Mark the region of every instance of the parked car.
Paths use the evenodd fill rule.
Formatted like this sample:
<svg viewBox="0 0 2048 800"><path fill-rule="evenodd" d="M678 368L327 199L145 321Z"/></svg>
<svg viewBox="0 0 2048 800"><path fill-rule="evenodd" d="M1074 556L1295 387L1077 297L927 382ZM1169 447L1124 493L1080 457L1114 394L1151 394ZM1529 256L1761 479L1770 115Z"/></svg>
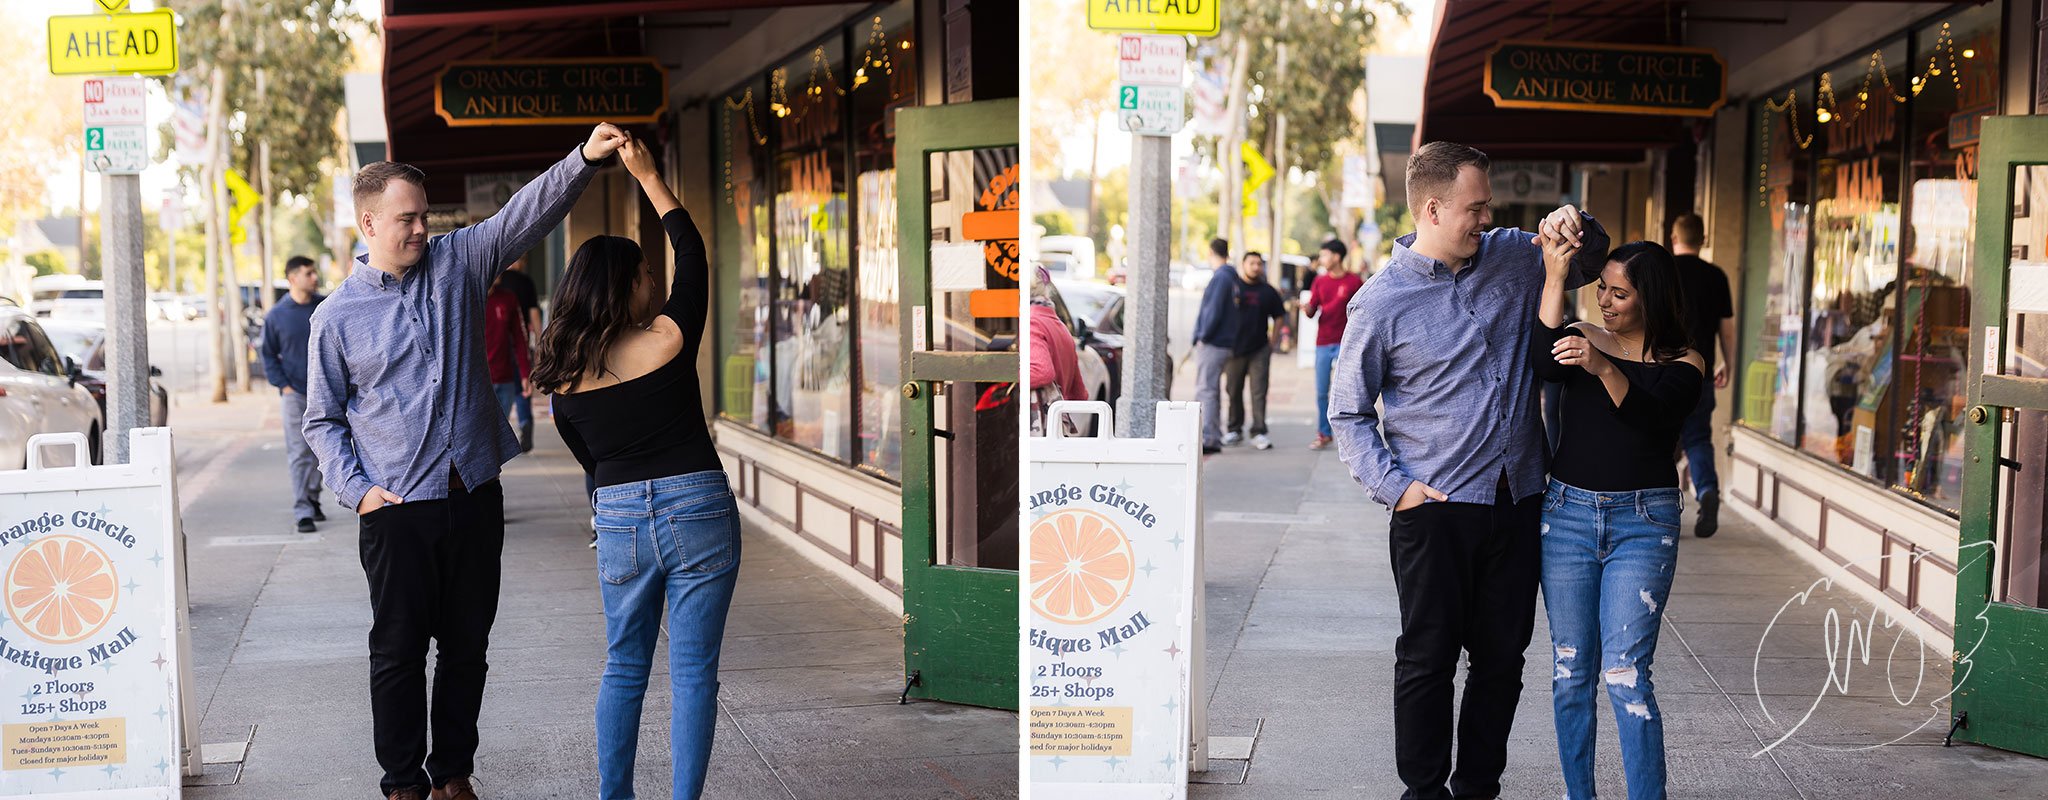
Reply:
<svg viewBox="0 0 2048 800"><path fill-rule="evenodd" d="M104 427L104 415L89 389L81 383L85 375L74 359L61 355L32 313L13 305L0 305L0 468L17 469L26 467L28 439L39 433L78 432L87 436L91 458L96 464L100 459L100 435ZM64 456L56 456L48 462L51 466L63 466Z"/></svg>
<svg viewBox="0 0 2048 800"><path fill-rule="evenodd" d="M1179 285L1184 289L1200 292L1205 291L1215 276L1216 268L1206 264L1201 265L1188 265L1185 270L1180 273Z"/></svg>
<svg viewBox="0 0 2048 800"><path fill-rule="evenodd" d="M104 324L73 321L51 320L43 323L43 328L59 353L79 365L82 375L79 383L91 392L104 419L107 413L106 358L106 332ZM151 370L150 426L162 427L168 424L168 392L159 380L162 371L152 365Z"/></svg>
<svg viewBox="0 0 2048 800"><path fill-rule="evenodd" d="M98 281L86 281L82 279L59 288L34 289L32 305L37 316L64 319L103 320L105 316L105 298L104 285Z"/></svg>
<svg viewBox="0 0 2048 800"><path fill-rule="evenodd" d="M1076 343L1095 353L1102 360L1109 375L1107 396L1098 398L1114 405L1121 396L1121 374L1125 343L1123 327L1126 294L1124 289L1097 283L1054 279L1056 294L1064 304ZM1173 365L1169 358L1167 366L1167 386L1172 385Z"/></svg>
<svg viewBox="0 0 2048 800"><path fill-rule="evenodd" d="M189 321L199 319L203 314L203 303L169 292L158 292L151 294L149 299L157 318L168 321Z"/></svg>
<svg viewBox="0 0 2048 800"><path fill-rule="evenodd" d="M1075 235L1042 236L1037 243L1039 257L1051 273L1061 277L1092 279L1096 274L1095 243L1090 237ZM1065 260L1059 260L1056 256L1066 256Z"/></svg>

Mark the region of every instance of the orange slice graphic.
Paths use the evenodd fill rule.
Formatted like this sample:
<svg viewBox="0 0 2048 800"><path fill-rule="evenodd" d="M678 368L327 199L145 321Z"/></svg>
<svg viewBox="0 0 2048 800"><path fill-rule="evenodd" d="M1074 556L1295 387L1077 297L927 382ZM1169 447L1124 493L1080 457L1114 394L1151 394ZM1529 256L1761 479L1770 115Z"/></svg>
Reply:
<svg viewBox="0 0 2048 800"><path fill-rule="evenodd" d="M1101 619L1116 610L1130 590L1134 575L1132 546L1113 521L1096 512L1070 508L1047 515L1034 524L1030 536L1032 604L1041 616L1065 624L1082 624Z"/></svg>
<svg viewBox="0 0 2048 800"><path fill-rule="evenodd" d="M4 589L4 605L9 616L31 637L49 644L70 644L95 634L112 618L117 598L117 579L111 562L97 545L75 536L48 536L24 547L8 568Z"/></svg>

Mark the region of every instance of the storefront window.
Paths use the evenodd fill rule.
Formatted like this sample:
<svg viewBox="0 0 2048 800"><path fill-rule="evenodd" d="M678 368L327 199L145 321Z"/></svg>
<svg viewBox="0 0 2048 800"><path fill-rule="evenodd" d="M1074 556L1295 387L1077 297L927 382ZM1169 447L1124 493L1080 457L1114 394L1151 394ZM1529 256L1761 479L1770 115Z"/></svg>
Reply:
<svg viewBox="0 0 2048 800"><path fill-rule="evenodd" d="M770 250L767 225L766 130L762 126L766 81L741 87L725 97L719 109L714 149L722 186L715 223L717 247L712 248L718 279L716 337L719 378L719 413L726 418L763 431L769 430L768 403L771 376L764 360L770 338L769 318L766 312Z"/></svg>
<svg viewBox="0 0 2048 800"><path fill-rule="evenodd" d="M840 460L851 461L851 280L848 221L843 98L837 77L845 72L841 44L836 38L789 61L771 77L771 104L779 136L775 161L773 326L775 330L773 426L776 436Z"/></svg>
<svg viewBox="0 0 2048 800"><path fill-rule="evenodd" d="M1902 39L1881 49L1881 61L1868 55L1843 62L1821 74L1815 116L1818 126L1811 285L1806 317L1806 352L1801 385L1804 402L1800 447L1869 477L1889 480L1896 443L1883 406L1894 378L1892 353L1898 293L1900 226L1900 138L1904 108L1887 87L1905 85L1906 48ZM1889 80L1877 73L1879 66L1890 71Z"/></svg>
<svg viewBox="0 0 2048 800"><path fill-rule="evenodd" d="M870 19L864 37L856 26L852 88L848 93L853 129L857 217L855 253L857 274L860 387L857 441L861 468L895 480L901 479L901 366L896 178L894 153L896 109L917 104L913 8L907 0L883 10Z"/></svg>
<svg viewBox="0 0 2048 800"><path fill-rule="evenodd" d="M1741 336L1741 423L1789 444L1796 441L1803 324L1802 312L1807 270L1810 167L1801 143L1809 143L1815 125L1796 115L1812 113L1811 103L1789 102L1790 89L1752 105L1751 152L1759 163L1758 195L1749 207L1746 261L1754 267L1743 271L1743 306L1753 312L1744 315Z"/></svg>
<svg viewBox="0 0 2048 800"><path fill-rule="evenodd" d="M913 3L903 0L859 20L725 96L714 137L714 155L723 174L716 260L720 288L717 328L720 415L884 478L901 479L901 372L894 110L918 102Z"/></svg>
<svg viewBox="0 0 2048 800"><path fill-rule="evenodd" d="M1962 439L1960 425L1967 390L1964 374L1968 359L1969 289L1973 285L1977 147L1983 119L1998 112L1999 9L1995 4L1972 9L1916 32L1913 65L1938 64L1945 71L1916 85L1912 105L1909 212L1906 233L1905 289L1900 304L1898 375L1887 401L1898 461L1894 485L1954 513L1961 500Z"/></svg>

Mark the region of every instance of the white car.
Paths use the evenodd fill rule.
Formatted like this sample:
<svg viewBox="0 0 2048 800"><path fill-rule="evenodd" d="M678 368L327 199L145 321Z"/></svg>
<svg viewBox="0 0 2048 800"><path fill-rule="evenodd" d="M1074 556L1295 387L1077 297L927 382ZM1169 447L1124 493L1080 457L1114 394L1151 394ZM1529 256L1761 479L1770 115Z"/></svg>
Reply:
<svg viewBox="0 0 2048 800"><path fill-rule="evenodd" d="M100 460L100 436L105 419L94 396L81 381L82 373L74 360L61 355L32 315L14 306L0 306L0 469L20 469L26 467L28 438L41 433L76 432L86 435L94 463ZM66 455L53 449L48 466L65 466Z"/></svg>
<svg viewBox="0 0 2048 800"><path fill-rule="evenodd" d="M98 281L88 281L58 290L48 300L47 311L38 315L52 318L104 322L106 313L104 285Z"/></svg>

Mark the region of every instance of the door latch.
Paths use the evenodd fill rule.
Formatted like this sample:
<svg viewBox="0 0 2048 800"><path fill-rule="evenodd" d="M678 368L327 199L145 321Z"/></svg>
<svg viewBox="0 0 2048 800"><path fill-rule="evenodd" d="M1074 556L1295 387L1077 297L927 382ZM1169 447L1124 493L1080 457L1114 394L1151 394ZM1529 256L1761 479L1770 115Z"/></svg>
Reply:
<svg viewBox="0 0 2048 800"><path fill-rule="evenodd" d="M1968 413L1969 418L1972 423L1980 425L1987 423L1990 417L1988 409L1982 405L1972 406Z"/></svg>
<svg viewBox="0 0 2048 800"><path fill-rule="evenodd" d="M901 392L904 398L910 400L917 400L922 394L922 390L919 381L911 381L903 384L901 388Z"/></svg>

